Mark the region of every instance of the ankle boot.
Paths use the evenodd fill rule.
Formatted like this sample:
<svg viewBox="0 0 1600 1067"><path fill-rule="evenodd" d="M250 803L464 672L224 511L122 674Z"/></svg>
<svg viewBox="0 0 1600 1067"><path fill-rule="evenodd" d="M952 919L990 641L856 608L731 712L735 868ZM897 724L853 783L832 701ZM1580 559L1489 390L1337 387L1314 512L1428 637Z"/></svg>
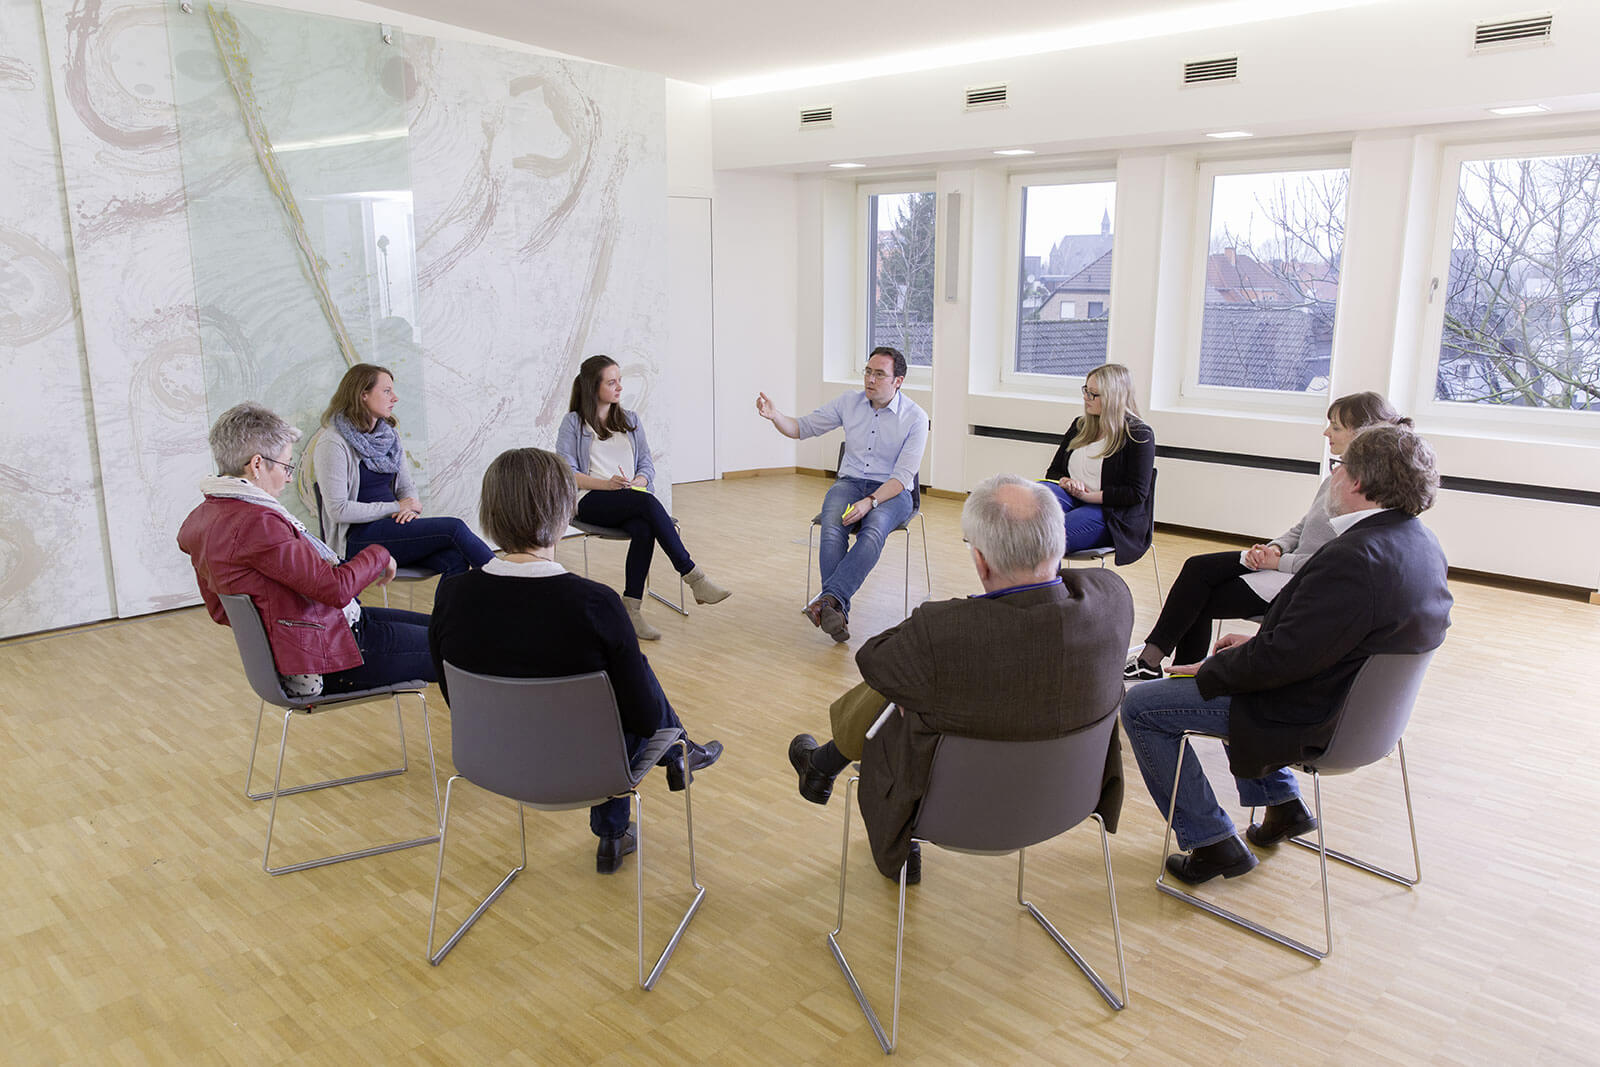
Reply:
<svg viewBox="0 0 1600 1067"><path fill-rule="evenodd" d="M714 604L722 601L731 595L730 591L714 583L699 566L695 566L692 570L683 576L698 604Z"/></svg>
<svg viewBox="0 0 1600 1067"><path fill-rule="evenodd" d="M628 616L634 628L637 638L642 641L651 641L660 640L662 633L642 617L642 601L638 598L624 597L623 602Z"/></svg>

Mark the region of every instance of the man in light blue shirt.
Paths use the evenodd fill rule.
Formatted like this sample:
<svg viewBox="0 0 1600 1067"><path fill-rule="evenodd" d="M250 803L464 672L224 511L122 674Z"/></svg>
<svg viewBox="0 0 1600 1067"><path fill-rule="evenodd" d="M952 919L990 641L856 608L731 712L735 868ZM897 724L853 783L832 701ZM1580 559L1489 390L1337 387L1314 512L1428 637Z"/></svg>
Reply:
<svg viewBox="0 0 1600 1067"><path fill-rule="evenodd" d="M879 559L887 535L910 518L913 510L912 488L928 438L927 413L901 391L907 367L905 356L895 348L885 346L873 349L864 371L864 391L843 395L803 417L783 415L763 392L757 395L757 411L787 437L804 440L843 426L845 446L837 480L825 495L821 515L820 571L822 582L821 593L803 610L809 619L840 643L849 639L847 624L851 598ZM854 545L848 543L852 526L856 535Z"/></svg>

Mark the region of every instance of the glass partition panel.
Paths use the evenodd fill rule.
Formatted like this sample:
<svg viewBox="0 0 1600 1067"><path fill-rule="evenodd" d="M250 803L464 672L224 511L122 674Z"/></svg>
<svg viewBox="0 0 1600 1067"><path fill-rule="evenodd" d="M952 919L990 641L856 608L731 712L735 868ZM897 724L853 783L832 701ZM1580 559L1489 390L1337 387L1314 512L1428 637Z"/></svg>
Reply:
<svg viewBox="0 0 1600 1067"><path fill-rule="evenodd" d="M209 417L245 400L263 403L311 435L344 370L360 361L391 367L402 402L396 413L417 481L422 482L424 368L420 344L405 95L408 74L400 32L389 27L244 3L168 8L168 25Z"/></svg>

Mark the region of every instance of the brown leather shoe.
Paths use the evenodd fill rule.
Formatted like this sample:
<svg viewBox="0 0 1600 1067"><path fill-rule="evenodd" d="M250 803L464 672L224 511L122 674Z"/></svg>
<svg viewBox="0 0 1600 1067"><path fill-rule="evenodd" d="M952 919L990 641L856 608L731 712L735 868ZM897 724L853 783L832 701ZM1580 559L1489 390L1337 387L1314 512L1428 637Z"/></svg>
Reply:
<svg viewBox="0 0 1600 1067"><path fill-rule="evenodd" d="M847 618L840 603L831 595L824 595L818 599L819 618L818 623L821 629L839 643L843 643L849 640Z"/></svg>
<svg viewBox="0 0 1600 1067"><path fill-rule="evenodd" d="M1250 843L1262 847L1275 846L1287 838L1296 837L1316 830L1318 823L1301 798L1297 797L1289 801L1267 807L1260 824L1253 824L1247 828L1246 836Z"/></svg>

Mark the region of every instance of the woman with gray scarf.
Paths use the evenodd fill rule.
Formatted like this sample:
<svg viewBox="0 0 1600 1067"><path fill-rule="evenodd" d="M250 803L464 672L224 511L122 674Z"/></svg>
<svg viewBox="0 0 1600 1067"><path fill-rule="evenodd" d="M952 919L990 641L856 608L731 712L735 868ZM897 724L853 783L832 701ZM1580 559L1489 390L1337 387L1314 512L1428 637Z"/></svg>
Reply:
<svg viewBox="0 0 1600 1067"><path fill-rule="evenodd" d="M348 559L368 545L383 545L401 566L421 566L448 576L480 566L494 557L492 551L458 517L421 517L421 506L396 429L393 410L398 400L391 371L377 365L360 363L346 371L325 413L311 450L315 480L319 491L319 518L325 539L333 550Z"/></svg>

